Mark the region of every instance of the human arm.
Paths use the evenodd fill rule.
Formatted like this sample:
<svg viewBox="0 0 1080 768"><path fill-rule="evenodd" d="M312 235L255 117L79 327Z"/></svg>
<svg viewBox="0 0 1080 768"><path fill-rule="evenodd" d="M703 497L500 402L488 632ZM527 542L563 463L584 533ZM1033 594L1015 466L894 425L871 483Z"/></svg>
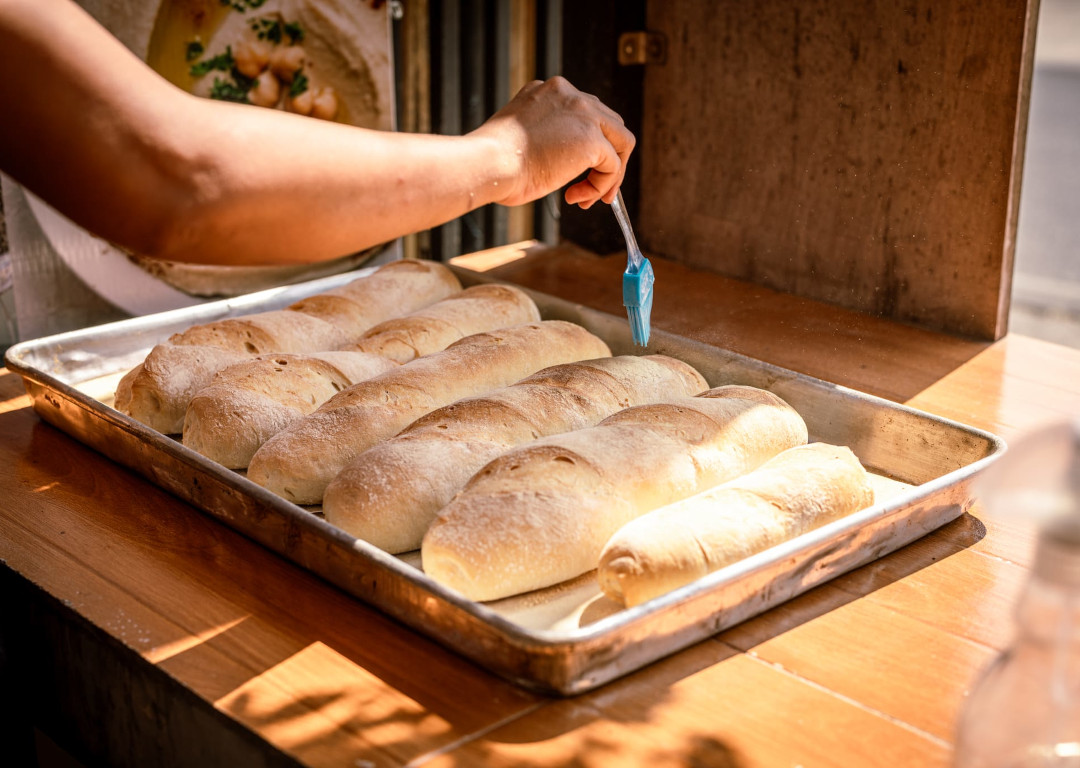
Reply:
<svg viewBox="0 0 1080 768"><path fill-rule="evenodd" d="M167 83L69 0L0 0L0 66L7 75L0 82L5 117L0 121L0 168L88 230L137 253L178 261L230 264L311 262L335 257L443 223L487 203L519 204L539 198L593 168L588 178L566 190L567 201L588 207L600 199L611 202L635 142L616 114L560 78L531 84L478 130L459 137L373 131L277 111L196 98Z"/></svg>

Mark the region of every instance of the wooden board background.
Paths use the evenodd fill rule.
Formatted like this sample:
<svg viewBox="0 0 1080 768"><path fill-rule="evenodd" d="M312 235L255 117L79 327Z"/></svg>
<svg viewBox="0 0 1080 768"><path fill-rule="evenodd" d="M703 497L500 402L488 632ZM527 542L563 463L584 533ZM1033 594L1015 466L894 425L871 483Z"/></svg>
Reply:
<svg viewBox="0 0 1080 768"><path fill-rule="evenodd" d="M642 173L639 238L648 253L805 297L961 335L993 340L1005 334L1038 0L771 0L767 2L667 0L648 4L648 27L667 36L667 63L646 67L644 123L638 153Z"/></svg>

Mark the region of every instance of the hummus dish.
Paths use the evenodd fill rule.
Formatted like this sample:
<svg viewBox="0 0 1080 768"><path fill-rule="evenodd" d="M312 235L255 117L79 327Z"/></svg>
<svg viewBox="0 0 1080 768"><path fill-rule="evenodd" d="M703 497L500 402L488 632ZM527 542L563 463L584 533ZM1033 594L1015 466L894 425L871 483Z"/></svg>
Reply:
<svg viewBox="0 0 1080 768"><path fill-rule="evenodd" d="M387 14L381 4L348 0L166 0L160 6L147 49L146 62L173 83L199 96L287 110L299 114L382 130L393 130L392 85Z"/></svg>

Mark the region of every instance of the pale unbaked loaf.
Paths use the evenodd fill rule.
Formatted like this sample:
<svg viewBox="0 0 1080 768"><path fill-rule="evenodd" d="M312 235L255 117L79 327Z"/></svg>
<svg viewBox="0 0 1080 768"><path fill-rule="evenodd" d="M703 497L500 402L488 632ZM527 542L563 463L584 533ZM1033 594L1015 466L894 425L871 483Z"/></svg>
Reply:
<svg viewBox="0 0 1080 768"><path fill-rule="evenodd" d="M211 383L193 396L186 412L182 440L185 445L230 469L245 468L256 451L266 440L347 387L398 366L396 362L380 356L359 352L330 351L301 355L286 354L262 356L233 365L215 374Z"/></svg>
<svg viewBox="0 0 1080 768"><path fill-rule="evenodd" d="M497 284L487 284L468 288L443 300L405 316L385 321L375 326L363 334L359 341L342 348L385 356L401 363L444 349L454 342L473 334L504 327L539 321L540 313L532 299L522 290L512 286Z"/></svg>
<svg viewBox="0 0 1080 768"><path fill-rule="evenodd" d="M474 600L491 600L556 584L594 569L603 544L624 524L645 513L751 471L783 450L806 443L808 430L799 415L780 398L763 390L739 386L713 388L698 396L626 409L589 428L546 438L505 453L481 469L439 515L425 534L421 549L423 569L437 581Z"/></svg>
<svg viewBox="0 0 1080 768"><path fill-rule="evenodd" d="M457 277L445 265L425 260L403 260L384 265L371 274L327 292L297 302L286 309L241 316L195 326L172 336L167 343L154 346L145 361L126 375L117 390L114 407L154 429L167 434L181 433L190 397L210 383L214 373L227 366L259 354L296 353L333 349L356 340L361 334L382 321L429 305L462 290Z"/></svg>
<svg viewBox="0 0 1080 768"><path fill-rule="evenodd" d="M680 587L732 563L873 504L875 499L868 474L848 447L815 443L787 450L746 475L702 493L651 512L626 524L608 541L599 558L598 577L602 589L609 596L631 607Z"/></svg>
<svg viewBox="0 0 1080 768"><path fill-rule="evenodd" d="M609 357L549 367L501 390L457 401L422 417L396 436L361 453L328 485L322 504L327 521L393 554L417 549L433 518L476 471L510 448L542 437L592 426L621 409L677 397L690 397L709 388L705 380L691 365L664 355Z"/></svg>
<svg viewBox="0 0 1080 768"><path fill-rule="evenodd" d="M248 478L289 500L302 504L319 504L328 483L361 452L394 435L421 416L456 400L506 386L546 366L611 355L605 342L576 324L560 321L544 321L468 336L442 351L428 355L338 393L314 412L268 440L249 462Z"/></svg>

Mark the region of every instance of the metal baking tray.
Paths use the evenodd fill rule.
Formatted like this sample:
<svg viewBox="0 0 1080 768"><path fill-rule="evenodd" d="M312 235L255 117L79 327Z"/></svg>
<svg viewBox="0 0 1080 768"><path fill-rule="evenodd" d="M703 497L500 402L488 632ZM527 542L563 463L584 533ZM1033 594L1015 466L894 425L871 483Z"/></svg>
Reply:
<svg viewBox="0 0 1080 768"><path fill-rule="evenodd" d="M736 383L768 389L788 401L806 420L811 439L849 446L873 475L878 496L874 506L762 552L642 605L627 609L603 597L592 574L543 590L490 603L474 603L432 581L420 570L418 552L394 557L326 523L315 509L297 506L109 407L116 382L157 343L190 326L229 316L280 308L353 279L370 269L21 343L7 351L6 365L24 378L33 406L42 419L249 537L491 671L522 686L563 696L585 692L699 641L796 596L821 583L904 546L963 514L973 502L972 479L1006 449L1003 441L991 433L655 329L647 352L675 356L697 367L712 386ZM626 320L530 290L545 318L575 321L607 341L615 355L635 353ZM457 269L464 284L488 281L483 275Z"/></svg>

